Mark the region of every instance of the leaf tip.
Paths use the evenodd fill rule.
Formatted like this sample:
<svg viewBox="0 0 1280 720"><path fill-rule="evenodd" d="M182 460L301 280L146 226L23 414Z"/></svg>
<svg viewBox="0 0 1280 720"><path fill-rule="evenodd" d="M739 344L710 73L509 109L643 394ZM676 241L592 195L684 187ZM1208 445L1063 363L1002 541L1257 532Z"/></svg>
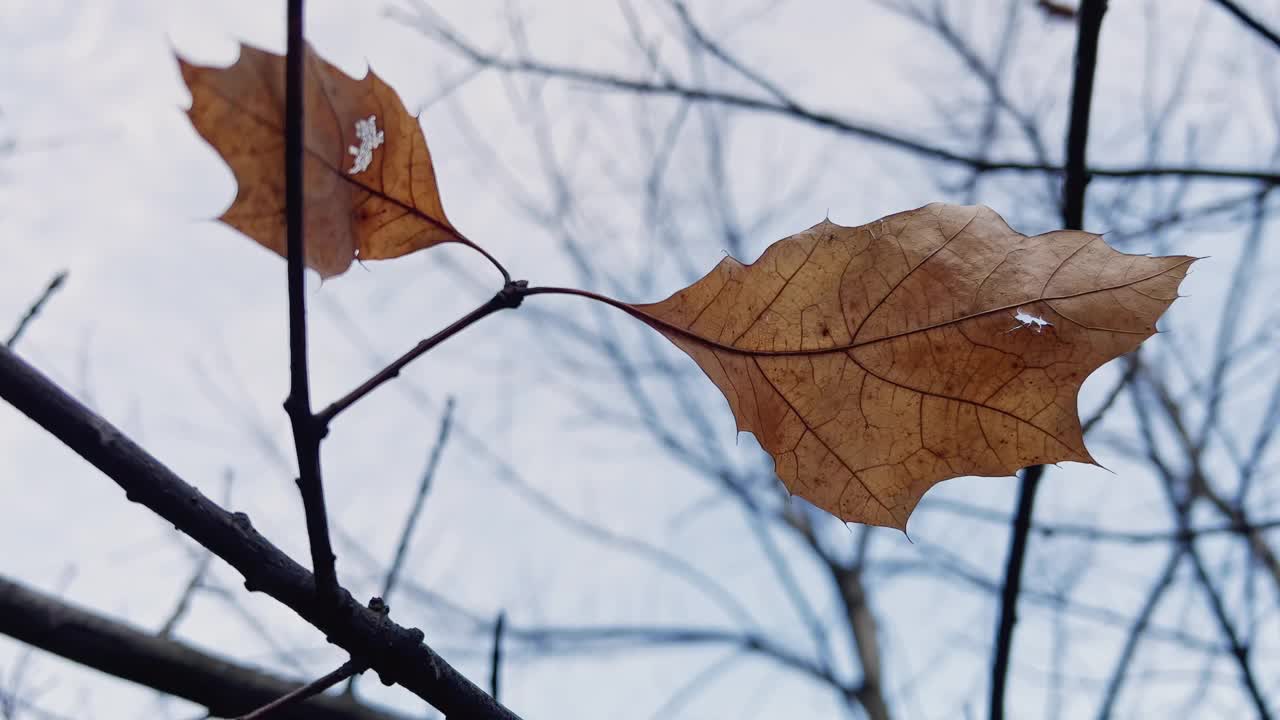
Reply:
<svg viewBox="0 0 1280 720"><path fill-rule="evenodd" d="M832 221L829 216L829 210L828 214L820 221L810 228L810 232L816 231L836 229L844 229L845 226L842 226Z"/></svg>

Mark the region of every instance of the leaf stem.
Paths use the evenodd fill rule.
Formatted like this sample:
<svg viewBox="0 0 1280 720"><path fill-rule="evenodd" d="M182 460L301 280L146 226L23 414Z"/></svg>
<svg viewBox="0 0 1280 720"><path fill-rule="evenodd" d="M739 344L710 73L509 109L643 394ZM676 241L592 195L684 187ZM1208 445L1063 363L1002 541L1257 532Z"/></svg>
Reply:
<svg viewBox="0 0 1280 720"><path fill-rule="evenodd" d="M512 281L510 273L500 261L481 246L459 234L459 242L473 249L485 257L502 275L504 286L510 285Z"/></svg>
<svg viewBox="0 0 1280 720"><path fill-rule="evenodd" d="M289 0L287 14L286 94L285 103L285 181L290 354L290 392L283 404L291 422L299 471L297 483L303 503L317 592L322 599L336 600L338 594L335 561L329 534L321 474L319 445L325 434L324 424L318 424L311 411L308 374L305 293L303 139L304 118L303 67L305 56L303 32L304 0Z"/></svg>

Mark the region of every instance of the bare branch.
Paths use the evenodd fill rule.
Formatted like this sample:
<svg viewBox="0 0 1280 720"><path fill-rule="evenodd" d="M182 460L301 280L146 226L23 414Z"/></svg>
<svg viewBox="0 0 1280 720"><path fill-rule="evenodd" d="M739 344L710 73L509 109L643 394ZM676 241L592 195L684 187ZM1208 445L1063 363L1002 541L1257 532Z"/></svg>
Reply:
<svg viewBox="0 0 1280 720"><path fill-rule="evenodd" d="M337 669L251 712L241 716L238 720L262 720L269 717L281 717L284 711L310 698L320 694L341 681L364 671L365 667L353 660L349 660Z"/></svg>
<svg viewBox="0 0 1280 720"><path fill-rule="evenodd" d="M1187 478L1179 478L1159 453L1154 435L1153 421L1142 398L1135 392L1134 404L1139 418L1139 430L1144 442L1148 459L1162 478L1168 504L1179 525L1184 529L1188 528L1191 506L1207 486L1201 477L1200 458L1175 409L1167 406L1167 395L1160 397L1168 413L1167 419L1176 427L1191 465ZM1191 562L1197 580L1204 592L1208 606L1222 634L1226 638L1230 652L1238 667L1241 682L1250 697L1259 718L1270 720L1271 714L1250 663L1249 648L1242 642L1231 621L1218 591L1208 574L1198 549L1189 539L1181 544Z"/></svg>
<svg viewBox="0 0 1280 720"><path fill-rule="evenodd" d="M5 344L8 348L13 348L31 323L39 314L49 300L63 284L68 276L68 272L64 270L55 274L38 298L31 304L10 335Z"/></svg>
<svg viewBox="0 0 1280 720"><path fill-rule="evenodd" d="M1151 587L1131 627L1107 684L1102 703L1098 713L1098 720L1110 720L1114 706L1119 697L1138 646L1163 596L1171 586L1179 563L1185 554L1185 546L1180 546L1170 556L1164 567Z"/></svg>
<svg viewBox="0 0 1280 720"><path fill-rule="evenodd" d="M502 643L506 617L504 612L500 612L494 624L490 668L490 694L496 702L500 700L500 681L502 657Z"/></svg>
<svg viewBox="0 0 1280 720"><path fill-rule="evenodd" d="M325 427L340 413L384 383L396 377L405 366L446 340L487 316L500 310L518 307L521 303L527 283L523 281L514 281L509 283L490 300L435 334L421 341L413 348L392 362L359 386L314 416L320 426Z"/></svg>
<svg viewBox="0 0 1280 720"><path fill-rule="evenodd" d="M389 600L407 555L409 544L414 532L420 514L450 433L455 407L455 399L451 396L447 398L437 438L419 484L418 490L405 522L392 563L387 572L381 595L385 600Z"/></svg>
<svg viewBox="0 0 1280 720"><path fill-rule="evenodd" d="M1107 8L1107 0L1084 0L1080 8L1071 110L1066 143L1067 164L1064 185L1063 218L1066 229L1083 229L1085 194L1088 177L1085 163L1098 43L1102 20ZM1025 552L1032 521L1035 496L1044 471L1044 465L1027 468L1020 484L1018 506L1013 522L1004 588L1002 593L992 669L990 716L992 720L1004 720L1005 691Z"/></svg>
<svg viewBox="0 0 1280 720"><path fill-rule="evenodd" d="M326 634L327 638L380 673L384 682L399 683L445 713L465 717L515 719L515 714L498 704L424 644L422 631L402 627L358 603L340 586L336 604L320 599L313 575L254 530L247 515L229 513L191 486L119 431L7 349L0 349L0 396L107 475L126 491L126 497L147 507L209 549L245 576L248 590L266 592Z"/></svg>
<svg viewBox="0 0 1280 720"><path fill-rule="evenodd" d="M179 597L172 612L157 632L158 637L170 637L181 620L189 610L192 601L196 593L204 583L213 559L213 554L204 548L197 561L196 567ZM230 504L230 493L233 477L232 471L228 468L224 477L224 494L222 502L225 506Z"/></svg>
<svg viewBox="0 0 1280 720"><path fill-rule="evenodd" d="M96 670L196 703L208 709L211 715L232 717L299 688L301 684L218 657L176 640L158 636L116 620L71 605L0 576L0 633ZM300 720L405 720L402 716L365 705L348 698L316 697L297 707L281 713L278 717Z"/></svg>
<svg viewBox="0 0 1280 720"><path fill-rule="evenodd" d="M317 422L311 411L308 370L305 295L303 156L304 103L303 70L305 48L303 36L304 0L289 0L287 19L288 32L286 60L285 137L285 179L290 355L290 390L284 404L292 425L299 472L297 483L303 501L313 569L317 582L317 591L328 601L335 602L338 588L334 556L330 540L320 465L320 443L325 433L325 424Z"/></svg>
<svg viewBox="0 0 1280 720"><path fill-rule="evenodd" d="M1280 35L1264 25L1245 10L1234 0L1213 0L1219 5L1250 29L1267 40L1278 49L1280 49Z"/></svg>
<svg viewBox="0 0 1280 720"><path fill-rule="evenodd" d="M533 75L582 83L604 89L647 95L675 97L778 115L911 153L927 160L933 160L982 172L1029 172L1062 174L1065 168L1044 163L1009 160L988 160L955 152L928 142L798 104L783 104L777 101L709 88L695 87L668 81L658 82L526 59L508 59L486 51L424 16L412 17L393 11L394 16L434 37L477 64L503 72ZM1089 176L1097 178L1189 177L1222 180L1249 180L1280 184L1280 171L1251 169L1181 166L1097 167L1088 168Z"/></svg>

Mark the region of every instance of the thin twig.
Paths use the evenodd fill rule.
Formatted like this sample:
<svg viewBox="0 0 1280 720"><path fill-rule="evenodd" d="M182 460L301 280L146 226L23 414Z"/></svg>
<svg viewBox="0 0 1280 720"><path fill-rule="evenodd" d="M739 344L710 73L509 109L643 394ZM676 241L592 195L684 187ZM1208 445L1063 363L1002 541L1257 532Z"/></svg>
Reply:
<svg viewBox="0 0 1280 720"><path fill-rule="evenodd" d="M1125 370L1120 379L1108 393L1101 404L1087 420L1082 423L1082 435L1087 435L1097 423L1103 419L1119 397L1134 379L1137 374L1141 362L1138 351L1134 351L1126 360Z"/></svg>
<svg viewBox="0 0 1280 720"><path fill-rule="evenodd" d="M1064 523L1033 523L1030 531L1044 537L1060 537L1073 538L1091 542L1101 542L1139 545L1162 544L1218 535L1238 535L1245 536L1280 529L1280 518L1271 518L1266 520L1246 522L1234 521L1183 530L1140 532L1130 532L1101 528L1093 525ZM994 524L1008 525L1011 521L1010 516L1002 512L943 498L932 499L925 512L947 511L972 520Z"/></svg>
<svg viewBox="0 0 1280 720"><path fill-rule="evenodd" d="M304 86L303 66L306 52L303 35L304 0L289 0L287 14L288 33L286 63L285 154L285 178L290 351L290 391L284 405L291 422L299 472L297 483L303 503L313 568L320 597L335 600L338 588L334 555L330 541L320 464L320 443L325 433L325 426L312 415L309 390L305 298L304 192L303 182Z"/></svg>
<svg viewBox="0 0 1280 720"><path fill-rule="evenodd" d="M1182 418L1177 404L1165 384L1150 372L1145 372L1144 376L1166 414L1176 436L1186 451L1192 471L1187 480L1195 490L1196 496L1204 498L1234 526L1250 529L1242 535L1247 541L1251 551L1267 570L1273 583L1280 590L1280 559L1261 534L1253 530L1256 524L1251 522L1242 506L1234 506L1209 483L1202 468L1202 461L1190 432Z"/></svg>
<svg viewBox="0 0 1280 720"><path fill-rule="evenodd" d="M68 275L68 271L64 270L55 274L41 294L29 307L5 343L7 347L13 348L31 323L38 315L52 296L64 283Z"/></svg>
<svg viewBox="0 0 1280 720"><path fill-rule="evenodd" d="M1066 159L1063 202L1063 219L1066 229L1082 230L1088 176L1085 162L1099 37L1102 20L1107 8L1107 0L1085 0L1080 7L1071 110L1066 143ZM1001 601L992 669L990 712L990 720L1003 720L1006 685L1026 547L1033 517L1035 496L1044 471L1044 465L1027 468L1021 480L1018 507L1014 518L1004 584Z"/></svg>
<svg viewBox="0 0 1280 720"><path fill-rule="evenodd" d="M1268 28L1238 5L1234 0L1213 0L1245 25L1280 49L1280 35Z"/></svg>
<svg viewBox="0 0 1280 720"><path fill-rule="evenodd" d="M782 116L905 151L927 159L967 167L978 172L1031 172L1064 173L1064 168L1044 163L1007 160L988 160L963 154L888 130L796 104L784 104L778 101L709 88L687 86L669 81L657 82L526 59L509 59L488 52L449 30L425 18L410 17L401 12L391 12L393 16L436 38L473 62L505 73L517 73L578 82L602 88L644 95L675 97L697 102L706 102ZM1114 178L1140 178L1177 176L1226 180L1255 180L1280 185L1280 172L1268 169L1242 169L1184 166L1142 166L1138 167L1094 167L1089 169L1090 176Z"/></svg>
<svg viewBox="0 0 1280 720"><path fill-rule="evenodd" d="M1222 632L1229 644L1230 650L1240 672L1241 682L1248 692L1260 720L1269 720L1272 716L1255 674L1250 664L1250 647L1242 641L1231 622L1219 593L1213 583L1195 546L1188 542L1184 544L1188 549L1189 554L1195 574L1205 593L1210 609Z"/></svg>
<svg viewBox="0 0 1280 720"><path fill-rule="evenodd" d="M682 0L670 0L672 6L682 23L694 42L727 66L767 92L784 105L792 107L796 106L789 96L776 84L732 55L724 48L709 37L695 21Z"/></svg>
<svg viewBox="0 0 1280 720"><path fill-rule="evenodd" d="M1167 501L1179 527L1185 530L1189 527L1191 506L1209 487L1204 480L1200 466L1201 460L1195 451L1193 443L1174 407L1170 405L1167 394L1158 389L1158 385L1146 372L1147 385L1157 397L1190 459L1187 477L1179 477L1163 459L1159 453L1152 420L1146 404L1136 391L1133 396L1135 410L1138 416L1138 425L1148 459L1162 478ZM1181 545L1190 559L1197 580L1204 591L1209 608L1227 642L1239 670L1242 684L1248 692L1260 719L1269 720L1271 715L1249 661L1249 647L1243 643L1231 622L1221 598L1206 569L1197 547L1191 540L1184 540ZM1176 490L1180 486L1186 489L1181 493Z"/></svg>
<svg viewBox="0 0 1280 720"><path fill-rule="evenodd" d="M411 362L446 340L487 316L501 310L518 307L523 299L527 285L526 281L514 281L509 283L490 300L435 334L421 341L413 348L392 362L356 388L315 415L317 426L326 427L339 414L384 383L398 376L401 370Z"/></svg>
<svg viewBox="0 0 1280 720"><path fill-rule="evenodd" d="M505 612L500 612L494 624L492 650L490 668L490 694L496 702L500 702L500 682L503 634L505 626Z"/></svg>
<svg viewBox="0 0 1280 720"><path fill-rule="evenodd" d="M407 554L409 545L428 492L432 484L434 476L450 434L455 406L455 400L451 395L446 401L445 407L437 438L430 454L428 462L419 484L417 494L408 514L405 525L401 533L393 561L387 572L381 596L385 601L389 601Z"/></svg>
<svg viewBox="0 0 1280 720"><path fill-rule="evenodd" d="M247 714L240 716L239 720L261 720L280 710L319 694L347 678L364 671L365 667L354 660L349 660L343 665L331 672Z"/></svg>
<svg viewBox="0 0 1280 720"><path fill-rule="evenodd" d="M1106 687L1103 700L1097 716L1099 720L1110 720L1115 704L1119 697L1139 644L1146 631L1163 595L1172 585L1178 565L1185 554L1185 546L1180 545L1170 556L1160 574L1149 590L1146 598L1131 627Z"/></svg>
<svg viewBox="0 0 1280 720"><path fill-rule="evenodd" d="M210 566L214 555L206 550L202 554L196 568L167 619L156 633L158 637L167 638L171 636L179 623L189 610L195 594L202 584Z"/></svg>

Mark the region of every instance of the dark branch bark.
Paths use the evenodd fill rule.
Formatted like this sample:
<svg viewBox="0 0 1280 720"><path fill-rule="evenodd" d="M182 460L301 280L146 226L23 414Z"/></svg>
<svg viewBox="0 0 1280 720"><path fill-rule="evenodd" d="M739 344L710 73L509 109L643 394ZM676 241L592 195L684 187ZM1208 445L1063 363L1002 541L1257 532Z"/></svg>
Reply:
<svg viewBox="0 0 1280 720"><path fill-rule="evenodd" d="M513 720L518 716L495 702L422 642L423 632L392 623L386 615L361 606L340 586L335 603L326 603L317 595L314 576L255 530L244 513L229 513L199 492L105 420L92 412L9 350L0 347L0 396L79 454L122 487L128 499L144 505L226 561L246 578L245 588L270 595L326 634L327 639L376 670L384 682L400 684L451 717Z"/></svg>
<svg viewBox="0 0 1280 720"><path fill-rule="evenodd" d="M64 270L55 274L41 294L29 307L10 335L5 344L9 347L14 347L32 321L36 318L49 300L65 282L68 273Z"/></svg>
<svg viewBox="0 0 1280 720"><path fill-rule="evenodd" d="M181 642L149 633L116 620L82 609L0 577L0 632L32 646L111 675L205 706L212 716L233 717L304 686L212 655ZM318 696L275 715L282 720L406 720L403 716L372 708L349 698Z"/></svg>
<svg viewBox="0 0 1280 720"><path fill-rule="evenodd" d="M1238 5L1234 0L1213 0L1235 17L1242 23L1280 49L1280 35L1268 28Z"/></svg>
<svg viewBox="0 0 1280 720"><path fill-rule="evenodd" d="M308 370L305 298L305 272L303 166L304 113L303 70L305 51L303 36L303 0L289 0L287 21L288 31L286 63L285 134L285 178L290 354L290 392L284 404L292 425L299 472L297 483L302 498L317 590L327 601L335 602L338 588L334 555L330 541L320 465L320 443L325 433L324 427L311 413Z"/></svg>
<svg viewBox="0 0 1280 720"><path fill-rule="evenodd" d="M1063 218L1066 229L1083 230L1086 187L1090 178L1086 163L1086 154L1101 22L1107 8L1107 0L1085 0L1079 11L1079 28L1071 109L1066 146L1066 157L1063 199Z"/></svg>
<svg viewBox="0 0 1280 720"><path fill-rule="evenodd" d="M490 693L495 701L499 700L502 657L502 651L503 633L505 625L505 612L499 612L494 625L492 649L490 667Z"/></svg>
<svg viewBox="0 0 1280 720"><path fill-rule="evenodd" d="M978 172L1030 172L1065 173L1065 168L1044 163L980 158L964 154L883 128L807 107L795 101L785 102L710 88L695 87L668 80L657 83L642 79L608 74L577 67L552 64L529 59L509 59L483 50L455 33L419 18L407 17L402 13L391 14L433 36L479 66L509 73L518 73L582 83L605 89L645 95L673 97L782 116L907 152L925 159L963 167ZM1093 167L1088 170L1092 177L1123 178L1178 177L1224 180L1251 180L1280 185L1280 172L1270 169L1175 166L1138 166L1134 167Z"/></svg>
<svg viewBox="0 0 1280 720"><path fill-rule="evenodd" d="M1066 160L1063 202L1063 218L1066 229L1079 230L1083 228L1086 187L1089 179L1086 163L1086 152L1100 29L1107 6L1107 0L1084 0L1080 8L1070 117L1066 143ZM1033 517L1035 497L1045 468L1041 465L1028 468L1021 481L1018 507L1014 518L1004 584L1002 593L992 669L990 716L992 720L1003 720L1005 693L1025 555Z"/></svg>
<svg viewBox="0 0 1280 720"><path fill-rule="evenodd" d="M994 720L1002 720L1004 716L1004 701L1008 671L1012 649L1013 633L1017 618L1017 607L1021 589L1021 580L1034 506L1034 499L1044 471L1043 464L1028 468L1021 479L1018 504L1012 524L1010 542L1001 597L992 669L990 717Z"/></svg>

